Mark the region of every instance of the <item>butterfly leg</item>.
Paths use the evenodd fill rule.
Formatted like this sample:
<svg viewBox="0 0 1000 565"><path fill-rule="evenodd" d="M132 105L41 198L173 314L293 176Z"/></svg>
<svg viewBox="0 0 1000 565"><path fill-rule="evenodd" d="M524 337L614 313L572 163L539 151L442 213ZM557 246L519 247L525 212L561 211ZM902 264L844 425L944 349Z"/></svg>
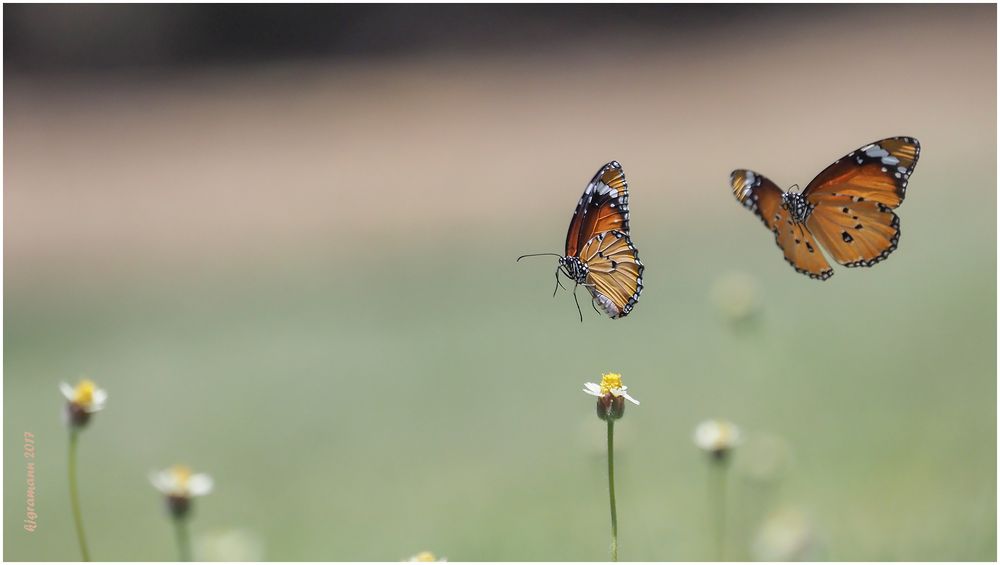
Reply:
<svg viewBox="0 0 1000 565"><path fill-rule="evenodd" d="M553 292L553 296L554 298L559 288L564 288L562 289L566 290L564 286L561 283L559 275L560 275L560 271L557 267L557 269L555 273L555 277L557 282L557 286L555 288Z"/></svg>
<svg viewBox="0 0 1000 565"><path fill-rule="evenodd" d="M592 289L596 287L596 285L592 284L584 283L580 283L580 286L584 286L585 288ZM601 311L597 309L596 304L592 299L591 303L593 310L599 314L601 314Z"/></svg>
<svg viewBox="0 0 1000 565"><path fill-rule="evenodd" d="M581 324L583 321L582 310L579 304L578 297L576 292L576 288L580 285L578 284L574 286L573 296L577 307Z"/></svg>

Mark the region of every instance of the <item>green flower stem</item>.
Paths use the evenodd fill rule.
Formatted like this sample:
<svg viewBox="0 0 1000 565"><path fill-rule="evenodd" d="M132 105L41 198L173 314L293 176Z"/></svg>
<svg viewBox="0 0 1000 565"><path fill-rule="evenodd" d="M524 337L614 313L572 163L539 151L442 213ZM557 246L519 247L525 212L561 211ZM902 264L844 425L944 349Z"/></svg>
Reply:
<svg viewBox="0 0 1000 565"><path fill-rule="evenodd" d="M614 419L610 417L607 419L608 429L607 433L608 453L608 469L611 522L611 561L618 562L618 536L614 481Z"/></svg>
<svg viewBox="0 0 1000 565"><path fill-rule="evenodd" d="M727 489L727 475L728 461L725 459L717 459L712 462L716 483L712 489L714 499L713 503L716 526L715 530L716 536L716 546L717 558L720 562L726 560L726 535L727 513L726 499Z"/></svg>
<svg viewBox="0 0 1000 565"><path fill-rule="evenodd" d="M77 482L77 450L79 431L75 427L70 431L68 459L68 477L72 511L79 545L82 556L82 561L89 562L90 556L85 537L82 514L79 498Z"/></svg>
<svg viewBox="0 0 1000 565"><path fill-rule="evenodd" d="M187 524L187 521L185 517L174 518L176 541L178 548L179 560L183 562L191 562L191 554L190 541Z"/></svg>

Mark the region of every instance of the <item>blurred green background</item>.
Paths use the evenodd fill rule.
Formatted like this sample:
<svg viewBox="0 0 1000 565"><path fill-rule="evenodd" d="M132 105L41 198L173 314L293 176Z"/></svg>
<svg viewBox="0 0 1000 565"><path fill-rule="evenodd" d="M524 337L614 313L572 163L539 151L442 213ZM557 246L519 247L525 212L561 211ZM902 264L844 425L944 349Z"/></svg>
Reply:
<svg viewBox="0 0 1000 565"><path fill-rule="evenodd" d="M605 560L609 546L603 427L581 385L617 370L640 402L615 429L622 560L713 560L708 461L690 441L696 423L711 416L732 419L746 434L730 471L729 557L741 559L888 560L996 560L996 6L657 7L573 9L574 19L509 7L495 30L475 8L444 22L474 22L454 41L405 43L382 53L362 50L209 60L205 64L100 66L95 59L38 67L5 58L4 229L4 560L77 560L65 479L66 447L58 382L89 376L110 392L109 404L82 436L80 474L91 553L100 560L173 560L172 531L147 472L181 461L216 478L216 492L196 502L193 530L202 557L280 560L400 560L426 549L453 560ZM874 269L840 269L824 284L793 273L761 224L732 199L728 171L749 166L784 186L804 185L827 164L867 142L893 135L917 136L924 148L902 207L900 249ZM551 298L553 257L513 263L518 254L561 250L573 205L595 169L612 158L621 161L630 180L633 236L646 267L642 299L629 317L611 322L585 307L582 325L567 292ZM95 28L121 15L109 6L85 19L59 12L13 14L13 38ZM713 290L735 272L754 281L761 311L750 326L732 327L713 299ZM36 434L39 528L25 533L23 431ZM358 35L357 42L379 43L380 34ZM185 38L185 19L168 36ZM435 21L434 7L415 12Z"/></svg>

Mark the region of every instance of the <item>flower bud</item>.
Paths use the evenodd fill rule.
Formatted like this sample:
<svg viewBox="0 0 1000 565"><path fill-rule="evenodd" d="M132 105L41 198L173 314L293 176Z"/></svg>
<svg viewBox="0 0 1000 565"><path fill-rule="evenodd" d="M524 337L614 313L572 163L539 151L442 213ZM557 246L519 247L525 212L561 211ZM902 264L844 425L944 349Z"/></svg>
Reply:
<svg viewBox="0 0 1000 565"><path fill-rule="evenodd" d="M91 413L81 406L73 402L68 402L66 405L66 420L71 428L78 429L85 427L90 422Z"/></svg>
<svg viewBox="0 0 1000 565"><path fill-rule="evenodd" d="M170 495L165 498L168 511L173 518L178 519L183 519L189 512L191 505L191 498L187 496Z"/></svg>
<svg viewBox="0 0 1000 565"><path fill-rule="evenodd" d="M608 394L598 398L597 403L597 414L600 419L605 420L610 419L615 420L623 418L625 407L625 401L624 397Z"/></svg>
<svg viewBox="0 0 1000 565"><path fill-rule="evenodd" d="M625 399L637 405L640 403L627 393L627 387L623 385L620 374L614 373L607 373L603 375L601 383L584 383L584 392L598 398L596 407L598 417L603 420L614 420L622 418L624 414Z"/></svg>

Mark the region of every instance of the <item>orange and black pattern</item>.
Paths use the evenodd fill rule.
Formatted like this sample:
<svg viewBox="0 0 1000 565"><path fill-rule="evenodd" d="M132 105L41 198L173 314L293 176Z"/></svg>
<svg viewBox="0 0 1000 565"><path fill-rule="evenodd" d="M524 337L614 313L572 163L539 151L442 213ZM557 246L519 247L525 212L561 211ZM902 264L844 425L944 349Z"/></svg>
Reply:
<svg viewBox="0 0 1000 565"><path fill-rule="evenodd" d="M594 306L614 319L628 315L634 307L642 290L642 273L644 268L630 239L629 227L628 184L621 166L616 160L601 167L588 184L575 209L566 238L565 255L560 257L558 276L561 272L576 284L586 287L592 296Z"/></svg>
<svg viewBox="0 0 1000 565"><path fill-rule="evenodd" d="M822 171L801 193L783 192L772 182L751 170L735 170L730 178L735 197L746 207L755 213L775 235L787 261L799 272L821 281L834 274L817 247L817 242L839 263L848 267L870 267L885 259L897 248L900 235L899 218L893 211L904 199L909 180L920 154L920 144L915 138L895 137L868 144L845 156Z"/></svg>
<svg viewBox="0 0 1000 565"><path fill-rule="evenodd" d="M784 203L783 192L771 181L758 173L747 170L737 170L731 173L730 181L735 196L746 208L755 213L774 234L776 243L782 250L786 261L798 272L819 280L824 280L832 276L833 272L812 235L804 226L793 221L792 216Z"/></svg>
<svg viewBox="0 0 1000 565"><path fill-rule="evenodd" d="M587 186L577 205L568 230L564 254L569 257L578 256L584 244L597 234L613 230L629 233L628 185L621 165L615 160L599 169Z"/></svg>
<svg viewBox="0 0 1000 565"><path fill-rule="evenodd" d="M872 143L850 153L823 170L803 191L803 196L815 202L827 195L856 197L865 200L877 202L892 208L899 206L903 200L909 180L920 154L920 145L916 139L907 137L895 137Z"/></svg>
<svg viewBox="0 0 1000 565"><path fill-rule="evenodd" d="M594 303L613 319L626 316L634 307L642 290L642 272L644 267L638 258L637 251L627 234L614 230L598 234L586 243L579 257L587 267L587 277L585 285L591 293Z"/></svg>

